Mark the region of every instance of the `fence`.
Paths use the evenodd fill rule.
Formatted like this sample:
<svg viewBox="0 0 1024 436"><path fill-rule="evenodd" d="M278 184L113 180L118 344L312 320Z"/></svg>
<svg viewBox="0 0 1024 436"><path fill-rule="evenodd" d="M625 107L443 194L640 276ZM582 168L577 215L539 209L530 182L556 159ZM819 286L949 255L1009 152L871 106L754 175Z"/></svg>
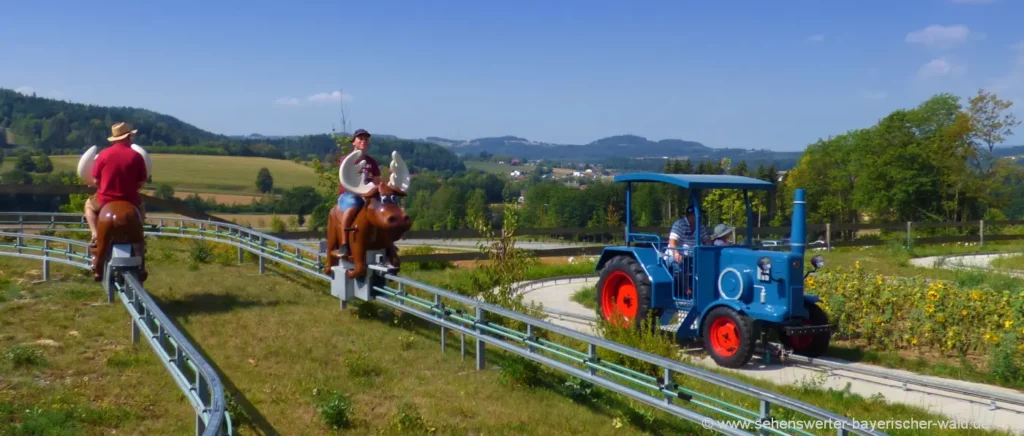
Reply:
<svg viewBox="0 0 1024 436"><path fill-rule="evenodd" d="M159 308L132 272L128 272L115 281L108 294L108 302L113 302L114 293L118 296L132 317L132 342L137 344L141 335L145 337L196 412L195 426L197 435L209 436L233 433L230 417L226 409L223 385L214 369ZM91 268L91 257L88 253L86 243L47 236L21 233L0 233L0 237L14 240L13 244L0 240L0 255L34 259L43 261L43 280L49 280L51 261L86 269ZM25 241L40 241L36 246ZM36 251L40 254L30 254L25 251Z"/></svg>
<svg viewBox="0 0 1024 436"><path fill-rule="evenodd" d="M476 369L483 369L485 364L485 346L490 345L600 386L679 417L726 434L750 434L725 423L721 418L743 421L764 433L789 434L769 426L758 425L772 418L773 410L780 409L822 421L839 434L884 435L861 426L849 419L821 408L704 370L566 328L520 313L398 276L376 272L383 280L375 285L370 299L406 312L440 326L443 339L449 330L461 334L462 356L466 354L466 337L475 340ZM240 264L245 250L258 256L260 274L265 271L265 259L330 281L320 270L322 254L308 247L232 224L186 219L158 220L158 225L148 227L147 235L195 238L225 243L238 247ZM70 226L61 230L86 230L72 228L81 224L76 214L20 214L17 219L21 226L48 225L52 228ZM655 375L631 369L613 360L632 359L654 369ZM718 398L707 389L718 389L742 400L735 403ZM135 284L130 279L118 290L123 299L131 298L120 289L133 288ZM188 392L204 393L202 385L191 385ZM168 324L164 328L169 336L181 335ZM12 222L12 214L0 214L0 221ZM27 246L20 244L12 255L18 256ZM525 331L506 326L515 323L525 327ZM189 354L193 349L182 346L180 353ZM153 304L148 310L154 315L160 311ZM135 298L145 304L152 304L148 298ZM811 434L799 429L793 429L794 434ZM32 257L46 261L60 258ZM56 238L27 235L64 242ZM179 365L169 365L172 374ZM140 285L135 291L145 295ZM441 349L444 353L446 341L442 341ZM159 317L162 326L167 319ZM1 234L11 236L24 234Z"/></svg>

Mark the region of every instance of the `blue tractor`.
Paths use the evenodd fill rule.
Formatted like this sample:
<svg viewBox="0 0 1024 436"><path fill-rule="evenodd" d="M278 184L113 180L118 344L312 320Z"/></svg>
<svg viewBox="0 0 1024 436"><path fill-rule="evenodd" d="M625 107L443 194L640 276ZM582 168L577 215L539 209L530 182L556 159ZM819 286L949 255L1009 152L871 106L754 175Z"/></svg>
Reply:
<svg viewBox="0 0 1024 436"><path fill-rule="evenodd" d="M600 272L597 295L598 313L609 323L639 327L645 318L653 317L663 331L674 333L678 342L703 341L703 347L719 366L734 368L745 366L754 354L756 342L760 339L768 351L770 333L774 332L784 348L798 355L818 357L827 351L832 332L828 317L818 305L821 299L804 293L805 206L803 189L795 190L789 253L753 245L754 223L749 191L774 189L773 184L753 178L729 175L709 175L633 173L615 176L614 181L626 183L626 245L605 247L596 267ZM699 198L704 190L738 189L743 191L747 217L746 236L740 244L721 246L703 243L698 232L694 246L670 247L667 239L655 234L633 233L630 220L632 184L645 182L666 183L690 190L690 203L694 210L694 229L704 229ZM812 257L812 272L824 265L821 255ZM681 259L674 255L676 250L680 251Z"/></svg>

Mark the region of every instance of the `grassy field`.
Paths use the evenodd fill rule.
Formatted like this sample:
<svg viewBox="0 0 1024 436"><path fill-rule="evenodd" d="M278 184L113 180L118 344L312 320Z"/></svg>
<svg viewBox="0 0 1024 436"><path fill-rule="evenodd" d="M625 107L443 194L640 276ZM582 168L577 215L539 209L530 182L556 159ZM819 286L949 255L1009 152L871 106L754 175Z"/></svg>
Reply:
<svg viewBox="0 0 1024 436"><path fill-rule="evenodd" d="M256 195L222 194L195 192L184 191L183 192L176 191L174 196L179 199L184 199L195 193L205 200L209 201L211 200L215 201L219 204L241 204L248 205L254 200L259 201L264 196ZM154 197L155 194L155 190L151 189L146 189L140 192Z"/></svg>
<svg viewBox="0 0 1024 436"><path fill-rule="evenodd" d="M273 176L275 188L289 188L302 185L315 186L317 181L315 173L312 168L298 164L292 161L253 157L215 156L160 154L150 154L153 164L153 182L157 184L169 184L177 191L211 193L259 193L254 183L260 167L267 167ZM51 156L55 171L75 171L80 155ZM0 174L14 168L14 159L5 159L0 169Z"/></svg>
<svg viewBox="0 0 1024 436"><path fill-rule="evenodd" d="M535 165L520 165L514 166L507 164L500 164L496 162L466 161L465 164L468 169L476 169L485 172L504 175L507 176L513 171L517 170L524 174L527 174L535 170Z"/></svg>
<svg viewBox="0 0 1024 436"><path fill-rule="evenodd" d="M472 347L467 347L467 361L459 359L457 336L448 337L448 353L440 353L438 330L371 303L340 312L336 300L326 295L326 283L310 283L288 272L271 268L265 276L257 276L253 264L236 266L234 250L215 249L210 262L190 265L187 244L159 240L150 245L151 278L145 285L163 308L217 368L232 399L228 402L238 433L330 434L324 416L344 417L352 434L393 434L417 430L448 434L709 434L698 425L689 425L598 390L590 393L565 379L490 350L488 369L479 373L473 368ZM192 412L147 344L131 347L127 317L121 304L106 304L100 288L76 270L54 266L54 283L32 284L40 275L35 262L0 258L0 419L0 434L112 433L187 434L193 424ZM753 379L742 380L863 420L891 419L942 419L919 410L815 387L814 383L775 387ZM409 272L410 277L449 287L465 270ZM550 265L531 272L531 277L577 273L581 265ZM737 402L742 401L718 390L683 380L684 385ZM909 431L889 434L926 434Z"/></svg>

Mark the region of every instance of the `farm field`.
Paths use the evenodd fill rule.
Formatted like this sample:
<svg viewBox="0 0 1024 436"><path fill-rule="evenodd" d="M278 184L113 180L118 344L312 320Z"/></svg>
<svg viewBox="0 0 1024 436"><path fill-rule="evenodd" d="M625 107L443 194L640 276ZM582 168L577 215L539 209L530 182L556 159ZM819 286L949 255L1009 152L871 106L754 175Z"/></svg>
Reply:
<svg viewBox="0 0 1024 436"><path fill-rule="evenodd" d="M153 184L169 184L177 191L189 192L237 194L244 193L258 194L255 184L257 173L261 167L267 167L273 176L275 188L289 188L302 185L315 186L317 181L315 173L312 168L298 164L292 161L253 157L215 156L165 154L150 154L153 164ZM51 156L55 171L75 171L80 155ZM0 169L0 174L13 168L14 163L12 159L6 159Z"/></svg>
<svg viewBox="0 0 1024 436"><path fill-rule="evenodd" d="M253 200L257 201L265 197L257 195L220 194L196 192L185 192L175 191L174 198L184 199L193 194L197 194L203 199L208 201L212 200L219 204L250 204ZM155 196L155 189L144 189L142 192L148 195Z"/></svg>
<svg viewBox="0 0 1024 436"><path fill-rule="evenodd" d="M471 352L466 361L459 359L457 337L448 337L448 353L440 353L438 330L372 304L341 311L320 282L312 283L271 266L265 276L256 276L253 263L236 267L234 249L215 248L209 261L190 268L188 244L161 240L151 245L151 279L145 283L160 305L212 361L225 383L236 433L324 434L329 431L316 407L336 397L351 400L351 434L394 434L400 426L446 434L711 434L698 426L683 423L599 390L592 402L574 402L565 392L564 378L541 370L540 383L527 387L518 383L533 379L528 371L489 347L488 370L475 372ZM120 304L106 304L99 287L71 268L54 267L55 283L30 284L40 276L35 262L0 258L0 296L1 356L6 356L0 364L0 430L9 431L18 422L28 422L38 431L118 432L156 434L187 434L193 424L191 410L147 344L131 347L125 311ZM943 419L923 411L837 391L825 391L812 385L776 386L740 375L739 379L861 420L908 419ZM411 272L408 276L441 286L449 277L467 275L465 270ZM710 387L683 380L684 385L748 407L757 407ZM576 267L543 267L530 275L560 275ZM890 434L924 434L898 431Z"/></svg>
<svg viewBox="0 0 1024 436"><path fill-rule="evenodd" d="M507 164L500 164L496 162L470 161L466 161L465 164L468 169L476 169L485 172L508 176L513 171L517 170L525 174L535 171L535 165L520 165L514 166Z"/></svg>

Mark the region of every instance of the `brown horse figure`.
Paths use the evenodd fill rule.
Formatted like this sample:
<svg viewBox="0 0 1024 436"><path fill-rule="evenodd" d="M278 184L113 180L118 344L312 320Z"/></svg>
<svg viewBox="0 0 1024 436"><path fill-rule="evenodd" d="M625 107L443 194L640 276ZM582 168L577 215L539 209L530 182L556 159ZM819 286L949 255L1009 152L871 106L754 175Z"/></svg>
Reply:
<svg viewBox="0 0 1024 436"><path fill-rule="evenodd" d="M367 251L384 250L390 265L396 269L400 268L400 262L395 244L411 226L411 219L398 204L399 197L406 197L409 184L409 171L397 151L392 153L391 174L389 182L380 186L364 182L355 163L363 152L357 151L348 156L342 163L339 170L339 180L346 190L362 197L364 203L355 216L351 229L343 229L343 212L335 205L329 214L327 228L327 263L324 273L330 275L337 260L344 260L354 263L354 268L346 273L347 278L356 278L365 275L368 262L366 255ZM336 249L342 245L342 234L346 231L351 232L348 238L349 248L349 256L340 257Z"/></svg>
<svg viewBox="0 0 1024 436"><path fill-rule="evenodd" d="M143 283L148 276L145 266L145 248L143 224L139 210L131 202L121 201L110 201L102 206L96 223L97 231L97 242L95 250L92 254L92 269L95 281L101 281L103 277L105 264L110 252L115 244L131 244L133 248L133 255L143 259L138 278Z"/></svg>

